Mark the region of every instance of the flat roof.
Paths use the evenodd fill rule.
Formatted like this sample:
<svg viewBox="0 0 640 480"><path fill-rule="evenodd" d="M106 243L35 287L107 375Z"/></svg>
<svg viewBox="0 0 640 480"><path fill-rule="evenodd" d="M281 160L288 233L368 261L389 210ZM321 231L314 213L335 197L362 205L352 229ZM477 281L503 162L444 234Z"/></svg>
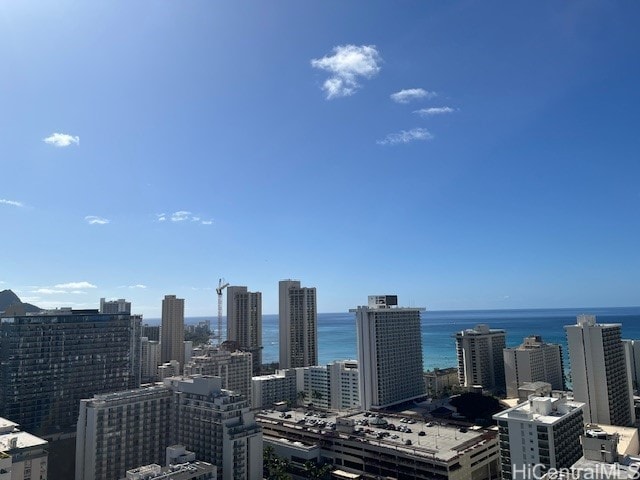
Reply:
<svg viewBox="0 0 640 480"><path fill-rule="evenodd" d="M495 414L493 418L497 420L508 420L532 422L547 425L553 425L576 410L582 408L585 404L580 402L576 402L565 398L547 397L532 397L534 398L523 402L516 406ZM533 402L544 402L559 406L559 410L552 410L545 414L536 412L533 406Z"/></svg>
<svg viewBox="0 0 640 480"><path fill-rule="evenodd" d="M8 433L14 431L20 425L16 423L5 418L0 417L0 434Z"/></svg>
<svg viewBox="0 0 640 480"><path fill-rule="evenodd" d="M618 439L617 450L620 455L638 455L639 440L638 435L639 437L638 429L634 427L629 427L617 426L602 424L597 424L597 426L608 434L618 434Z"/></svg>
<svg viewBox="0 0 640 480"><path fill-rule="evenodd" d="M49 443L47 441L29 433L20 431L14 431L14 432L2 434L0 436L0 451L4 451L7 452L12 450L32 447L37 446L45 446ZM14 437L18 440L15 448L10 447L10 442Z"/></svg>
<svg viewBox="0 0 640 480"><path fill-rule="evenodd" d="M408 453L426 456L444 461L448 461L456 457L461 453L482 444L496 437L496 433L474 427L463 427L430 422L400 415L383 415L383 420L394 425L396 430L388 430L382 426L372 425L368 421L378 417L376 413L368 417L362 412L347 415L325 412L316 412L315 416L305 415L305 410L299 410L286 412L291 418L282 418L282 412L268 410L255 413L258 421L266 420L270 423L280 423L294 430L300 430L304 429L322 435L336 435L347 438L351 436L367 443L383 446L399 450L404 450ZM337 423L337 418L354 420L356 433L350 434L332 430L326 426L321 427L316 424L320 420L330 423ZM397 430L400 426L410 428L410 433ZM402 418L416 422L412 424L401 422ZM389 433L385 438L378 438L378 433ZM411 441L411 445L405 445L407 440ZM265 436L273 436L267 431ZM321 418L316 414L327 415ZM311 424L312 419L316 421L315 425ZM424 437L418 434L424 432Z"/></svg>

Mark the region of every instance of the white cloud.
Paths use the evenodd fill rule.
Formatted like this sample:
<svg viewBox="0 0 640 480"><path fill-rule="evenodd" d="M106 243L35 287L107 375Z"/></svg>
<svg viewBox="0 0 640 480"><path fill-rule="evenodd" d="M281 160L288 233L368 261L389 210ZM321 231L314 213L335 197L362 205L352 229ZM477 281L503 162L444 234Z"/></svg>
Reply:
<svg viewBox="0 0 640 480"><path fill-rule="evenodd" d="M376 143L380 145L391 145L404 144L420 140L424 141L432 139L433 136L430 132L423 128L415 128L408 131L402 131L388 135L383 139L377 141Z"/></svg>
<svg viewBox="0 0 640 480"><path fill-rule="evenodd" d="M381 69L380 64L382 60L375 46L342 45L333 48L333 55L311 60L312 67L330 72L331 76L325 81L322 88L325 92L328 99L353 95L360 87L359 79L368 79L374 77Z"/></svg>
<svg viewBox="0 0 640 480"><path fill-rule="evenodd" d="M191 212L187 211L177 211L172 214L170 218L172 222L179 222L184 221L189 219L191 215Z"/></svg>
<svg viewBox="0 0 640 480"><path fill-rule="evenodd" d="M68 134L60 133L54 133L48 137L44 138L43 141L48 144L53 145L57 147L67 147L73 144L79 145L79 136L73 136Z"/></svg>
<svg viewBox="0 0 640 480"><path fill-rule="evenodd" d="M127 288L134 289L146 289L147 287L146 285L142 284L138 284L134 285L131 285Z"/></svg>
<svg viewBox="0 0 640 480"><path fill-rule="evenodd" d="M22 202L11 200L4 199L0 199L0 204L1 204L18 207L24 207L24 205Z"/></svg>
<svg viewBox="0 0 640 480"><path fill-rule="evenodd" d="M192 214L192 212L188 211L176 211L176 212L169 214L164 213L156 214L157 220L159 222L164 222L170 220L177 223L180 222L185 222L189 221L194 223L198 223L204 225L211 225L213 222L213 220L203 220L201 216Z"/></svg>
<svg viewBox="0 0 640 480"><path fill-rule="evenodd" d="M433 107L420 109L413 112L421 116L425 117L438 115L452 113L455 111L453 108L447 106L443 107Z"/></svg>
<svg viewBox="0 0 640 480"><path fill-rule="evenodd" d="M389 96L394 102L405 104L410 102L414 100L424 99L428 99L436 97L437 93L432 91L428 91L424 89L420 88L414 88L410 89L404 89L394 93Z"/></svg>
<svg viewBox="0 0 640 480"><path fill-rule="evenodd" d="M62 284L58 284L54 285L54 288L69 290L97 288L97 286L85 281L79 282L71 282Z"/></svg>
<svg viewBox="0 0 640 480"><path fill-rule="evenodd" d="M63 294L68 292L65 290L55 289L42 287L32 291L32 293L43 294L47 295L56 294Z"/></svg>
<svg viewBox="0 0 640 480"><path fill-rule="evenodd" d="M101 217L90 215L89 216L85 216L85 219L89 225L102 225L110 223L110 220Z"/></svg>

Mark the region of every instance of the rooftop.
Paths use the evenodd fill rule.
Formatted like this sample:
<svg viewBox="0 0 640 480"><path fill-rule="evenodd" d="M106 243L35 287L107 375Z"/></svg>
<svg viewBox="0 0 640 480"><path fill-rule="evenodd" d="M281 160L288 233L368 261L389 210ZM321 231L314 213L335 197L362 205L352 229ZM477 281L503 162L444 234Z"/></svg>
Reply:
<svg viewBox="0 0 640 480"><path fill-rule="evenodd" d="M127 471L125 480L172 480L193 479L198 475L215 472L215 467L210 463L199 461L196 461L164 467L154 464L143 466Z"/></svg>
<svg viewBox="0 0 640 480"><path fill-rule="evenodd" d="M9 433L4 433L0 435L0 451L8 452L14 450L40 446L45 447L49 442L29 433L20 431L14 431ZM16 443L12 445L13 441Z"/></svg>
<svg viewBox="0 0 640 480"><path fill-rule="evenodd" d="M638 429L634 427L627 427L600 424L592 426L597 429L598 428L610 435L617 435L618 439L617 450L620 455L638 455L640 452L640 445L638 435Z"/></svg>
<svg viewBox="0 0 640 480"><path fill-rule="evenodd" d="M16 423L4 418L0 417L0 434L8 433L14 431L15 429L16 431L19 426L20 425Z"/></svg>
<svg viewBox="0 0 640 480"><path fill-rule="evenodd" d="M582 409L585 403L572 401L565 398L547 397L529 397L531 398L527 401L494 415L493 418L497 420L511 420L532 421L539 424L552 425L558 422L564 417L578 409Z"/></svg>
<svg viewBox="0 0 640 480"><path fill-rule="evenodd" d="M309 431L316 434L336 436L405 451L412 454L426 456L448 462L463 453L496 438L496 433L484 430L479 427L458 427L432 422L427 422L397 415L388 415L380 416L363 412L342 416L332 413L317 412L313 415L303 410L287 412L283 418L281 412L264 410L256 415L256 420L263 424L268 423L285 425L292 429ZM341 422L353 422L354 432L344 432L335 428L339 417ZM391 430L387 425L393 425ZM271 434L266 430L265 435Z"/></svg>
<svg viewBox="0 0 640 480"><path fill-rule="evenodd" d="M466 329L456 333L456 336L476 336L483 335L502 334L506 334L506 331L502 329L492 329L486 324L477 324L474 328Z"/></svg>

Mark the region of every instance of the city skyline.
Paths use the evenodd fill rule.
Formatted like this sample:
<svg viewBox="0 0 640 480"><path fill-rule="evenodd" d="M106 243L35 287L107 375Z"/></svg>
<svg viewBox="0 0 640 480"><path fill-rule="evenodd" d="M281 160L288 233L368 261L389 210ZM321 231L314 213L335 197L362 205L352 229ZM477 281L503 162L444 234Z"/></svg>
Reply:
<svg viewBox="0 0 640 480"><path fill-rule="evenodd" d="M0 218L9 233L2 238L0 289L12 289L22 300L43 307L96 308L98 298L131 300L134 312L159 319L162 296L170 293L185 299L186 316L215 316L217 278L262 292L264 314L278 313L277 281L297 277L318 289L318 312L344 312L368 295L394 291L410 305L424 305L430 310L453 310L627 306L637 305L636 276L640 263L635 240L640 233L637 151L640 35L635 22L640 5L601 2L486 5L479 2L389 4L364 2L306 4L250 2L246 7L230 2L181 4L113 1L102 5L8 0L0 4L0 51L8 73L0 81L7 98L0 113L0 156L4 181L0 196Z"/></svg>

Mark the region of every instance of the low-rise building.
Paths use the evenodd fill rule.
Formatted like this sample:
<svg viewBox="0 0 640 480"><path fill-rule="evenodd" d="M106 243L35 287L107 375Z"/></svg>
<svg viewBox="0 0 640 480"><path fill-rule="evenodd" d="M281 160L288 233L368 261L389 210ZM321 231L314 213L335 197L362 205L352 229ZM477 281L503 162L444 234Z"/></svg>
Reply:
<svg viewBox="0 0 640 480"><path fill-rule="evenodd" d="M191 462L164 467L154 464L139 467L126 472L126 477L121 480L216 480L216 471L215 466L206 462L194 461Z"/></svg>
<svg viewBox="0 0 640 480"><path fill-rule="evenodd" d="M429 396L438 396L455 386L459 386L458 375L458 371L456 367L442 369L434 368L434 370L427 371L423 373L426 391Z"/></svg>
<svg viewBox="0 0 640 480"><path fill-rule="evenodd" d="M400 480L414 480L453 479L460 480L497 478L500 466L499 461L498 435L495 431L483 430L478 427L464 428L457 426L436 425L405 418L357 413L344 416L324 413L315 416L303 411L295 411L290 413L264 412L256 415L256 419L262 426L266 444L273 446L275 450L301 463L307 459L319 459L332 465L342 478L392 478Z"/></svg>
<svg viewBox="0 0 640 480"><path fill-rule="evenodd" d="M295 369L287 369L283 370L277 370L275 374L258 376L252 377L252 400L251 405L253 409L266 408L272 408L274 403L281 402L286 402L291 405L295 405L297 398L297 375Z"/></svg>
<svg viewBox="0 0 640 480"><path fill-rule="evenodd" d="M0 417L0 480L46 480L48 468L48 441L18 429L18 424Z"/></svg>

